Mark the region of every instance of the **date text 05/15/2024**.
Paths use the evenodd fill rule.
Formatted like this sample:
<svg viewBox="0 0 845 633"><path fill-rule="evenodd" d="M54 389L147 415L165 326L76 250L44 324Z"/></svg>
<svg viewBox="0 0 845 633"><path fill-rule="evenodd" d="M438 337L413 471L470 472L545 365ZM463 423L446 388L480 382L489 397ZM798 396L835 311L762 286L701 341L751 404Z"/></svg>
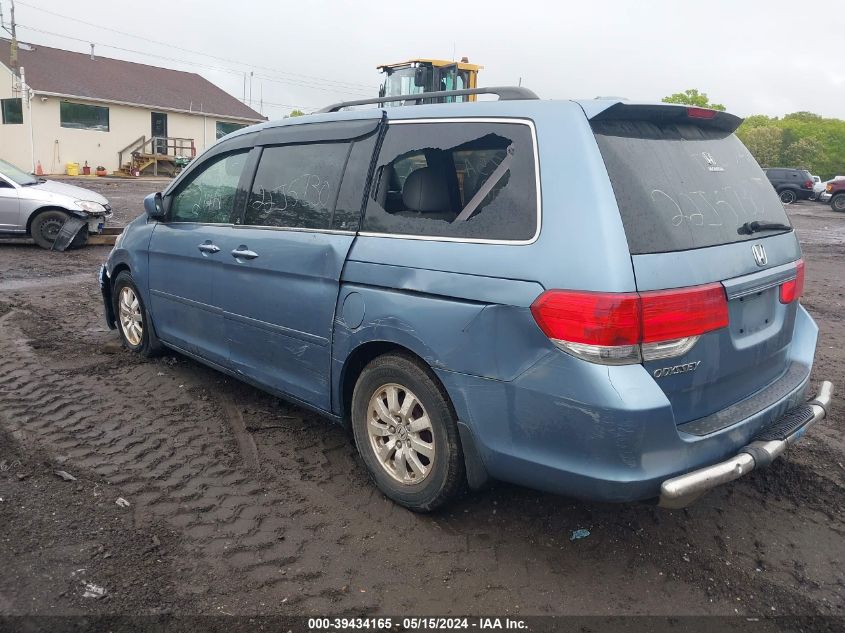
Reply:
<svg viewBox="0 0 845 633"><path fill-rule="evenodd" d="M465 630L528 630L528 625L523 619L503 617L477 617L473 618L459 617L404 617L400 619L387 617L374 617L370 618L308 618L308 630L331 630L335 631L354 630L388 630L401 623L403 630L448 630L452 629Z"/></svg>

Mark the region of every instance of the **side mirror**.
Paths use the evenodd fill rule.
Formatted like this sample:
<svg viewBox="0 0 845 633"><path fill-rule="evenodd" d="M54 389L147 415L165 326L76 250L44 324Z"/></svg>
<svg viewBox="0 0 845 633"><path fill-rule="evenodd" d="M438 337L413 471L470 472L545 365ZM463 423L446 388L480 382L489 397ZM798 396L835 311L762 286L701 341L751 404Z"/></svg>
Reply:
<svg viewBox="0 0 845 633"><path fill-rule="evenodd" d="M167 207L165 200L160 192L156 192L145 197L144 202L144 208L148 218L155 220L164 220L167 215Z"/></svg>

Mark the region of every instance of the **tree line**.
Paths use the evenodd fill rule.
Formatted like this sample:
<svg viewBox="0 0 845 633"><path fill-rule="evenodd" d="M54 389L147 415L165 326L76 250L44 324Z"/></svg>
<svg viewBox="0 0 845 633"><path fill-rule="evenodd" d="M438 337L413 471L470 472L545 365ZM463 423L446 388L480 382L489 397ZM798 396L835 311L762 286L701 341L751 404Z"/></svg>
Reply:
<svg viewBox="0 0 845 633"><path fill-rule="evenodd" d="M802 111L786 115L781 118L762 115L753 115L746 118L736 133L762 167L789 167L807 170L825 180L832 178L837 175L845 175L845 121ZM726 110L724 105L710 103L707 94L694 89L664 97L663 102L706 107L718 110Z"/></svg>

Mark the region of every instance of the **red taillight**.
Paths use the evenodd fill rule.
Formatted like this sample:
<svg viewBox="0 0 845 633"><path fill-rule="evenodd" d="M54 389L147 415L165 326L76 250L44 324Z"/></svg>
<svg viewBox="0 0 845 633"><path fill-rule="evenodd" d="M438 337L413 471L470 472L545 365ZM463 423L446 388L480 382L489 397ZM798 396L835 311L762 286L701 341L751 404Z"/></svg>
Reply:
<svg viewBox="0 0 845 633"><path fill-rule="evenodd" d="M716 117L717 112L711 109L695 107L687 107L687 114L689 118L706 119L712 119Z"/></svg>
<svg viewBox="0 0 845 633"><path fill-rule="evenodd" d="M590 351L596 362L612 347L648 345L651 354L672 355L664 348L655 353L651 344L690 338L727 326L729 321L726 295L721 284L715 283L694 287L638 293L599 293L563 290L550 290L539 296L530 308L538 325L545 334L568 351L572 352L572 344L576 344L579 356L585 346L596 347ZM639 351L624 350L624 362L639 362ZM616 360L623 360L622 354ZM678 350L685 349L680 344Z"/></svg>
<svg viewBox="0 0 845 633"><path fill-rule="evenodd" d="M639 299L637 293L600 293L558 290L544 292L535 300L531 307L532 314L542 331L551 339L601 346L634 345L640 342L640 314Z"/></svg>
<svg viewBox="0 0 845 633"><path fill-rule="evenodd" d="M799 299L803 292L804 280L804 261L800 258L796 263L796 275L795 279L790 280L780 285L780 303L787 304Z"/></svg>
<svg viewBox="0 0 845 633"><path fill-rule="evenodd" d="M680 289L640 293L642 303L643 343L648 343L664 341L699 335L728 325L728 309L725 291L720 283Z"/></svg>
<svg viewBox="0 0 845 633"><path fill-rule="evenodd" d="M812 189L814 185L813 181L811 180L809 180L804 182L803 187L807 189Z"/></svg>

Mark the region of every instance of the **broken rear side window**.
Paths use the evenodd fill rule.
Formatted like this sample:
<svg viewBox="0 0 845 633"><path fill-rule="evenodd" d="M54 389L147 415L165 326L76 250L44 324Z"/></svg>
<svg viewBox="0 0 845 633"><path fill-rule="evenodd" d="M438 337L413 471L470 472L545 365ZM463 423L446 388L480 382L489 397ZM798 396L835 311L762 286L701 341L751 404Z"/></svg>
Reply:
<svg viewBox="0 0 845 633"><path fill-rule="evenodd" d="M532 239L537 231L538 211L536 176L532 133L529 125L514 123L455 123L394 124L390 125L383 143L362 227L363 231L404 235L521 241Z"/></svg>

